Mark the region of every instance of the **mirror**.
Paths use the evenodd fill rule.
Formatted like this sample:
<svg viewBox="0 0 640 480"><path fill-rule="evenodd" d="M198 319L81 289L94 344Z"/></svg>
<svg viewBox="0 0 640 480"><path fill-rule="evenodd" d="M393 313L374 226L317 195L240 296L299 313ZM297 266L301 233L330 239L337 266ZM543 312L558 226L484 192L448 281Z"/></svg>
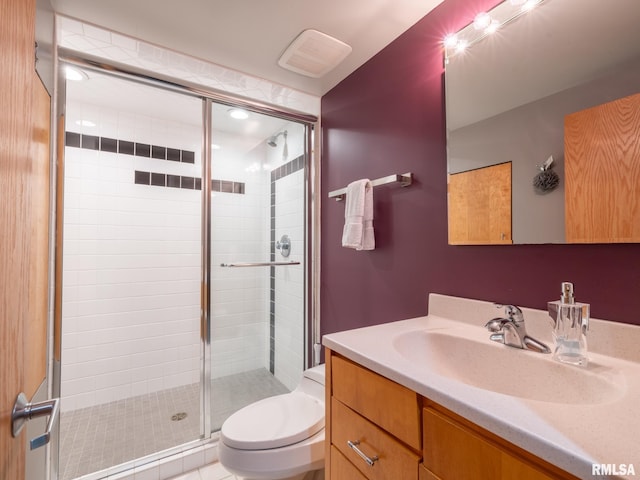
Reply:
<svg viewBox="0 0 640 480"><path fill-rule="evenodd" d="M498 231L498 241L460 237L452 239L452 231L470 229L457 213L452 213L451 190L449 220L451 244L521 243L567 243L565 227L565 193L567 198L567 217L575 211L569 205L584 202L575 197L575 187L570 190L565 153L565 119L572 114L640 93L640 2L633 0L545 0L530 11L501 26L497 31L468 46L463 52L448 56L445 72L448 169L450 190L452 178L457 175L465 176L495 165L511 163L511 232ZM631 106L631 130L626 132L631 166L624 176L636 182L626 187L631 198L623 199L626 205L637 210L631 220L636 233L640 230L640 137L639 110ZM496 209L490 202L496 195L482 187L478 198L464 190L460 196L468 202L461 210L468 209L469 205L489 211L482 225L494 222L491 213ZM546 191L534 188L533 180L542 170L542 166L551 156L554 161L549 169L557 174L558 186ZM593 237L590 242L600 243L640 241L626 234L616 238ZM622 209L618 204L601 215L615 219ZM606 192L591 195L592 201L602 204ZM490 12L491 16L501 8L513 8L508 0ZM616 169L616 159L606 159L611 169ZM468 179L456 183L478 185L477 181ZM483 218L467 211L468 218ZM569 235L569 242L584 242ZM506 189L497 186L503 197ZM471 24L460 35L474 28ZM605 160L599 158L600 166L605 165Z"/></svg>

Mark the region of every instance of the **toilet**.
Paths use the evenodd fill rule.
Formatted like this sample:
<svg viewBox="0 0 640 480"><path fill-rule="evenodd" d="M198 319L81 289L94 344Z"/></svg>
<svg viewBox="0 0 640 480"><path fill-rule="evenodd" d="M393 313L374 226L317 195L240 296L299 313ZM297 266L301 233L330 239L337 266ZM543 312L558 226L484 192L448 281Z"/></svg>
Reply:
<svg viewBox="0 0 640 480"><path fill-rule="evenodd" d="M219 461L229 472L246 480L260 479L265 480L309 480L322 479L324 466L325 410L325 366L322 364L304 371L300 383L292 392L267 398L249 405L232 414L223 424L220 431L219 452Z"/></svg>

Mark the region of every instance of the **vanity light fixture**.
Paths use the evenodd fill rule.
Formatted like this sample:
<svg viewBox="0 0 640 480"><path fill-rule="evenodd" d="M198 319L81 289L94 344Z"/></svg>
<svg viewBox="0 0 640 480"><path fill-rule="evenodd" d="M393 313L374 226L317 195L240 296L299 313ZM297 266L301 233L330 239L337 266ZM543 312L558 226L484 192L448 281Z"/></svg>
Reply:
<svg viewBox="0 0 640 480"><path fill-rule="evenodd" d="M443 44L445 51L445 65L451 57L464 51L475 43L498 30L502 26L514 20L523 14L530 11L546 0L505 0L492 9L490 12L479 12L471 23L459 31L454 33L450 33L445 36L443 40Z"/></svg>

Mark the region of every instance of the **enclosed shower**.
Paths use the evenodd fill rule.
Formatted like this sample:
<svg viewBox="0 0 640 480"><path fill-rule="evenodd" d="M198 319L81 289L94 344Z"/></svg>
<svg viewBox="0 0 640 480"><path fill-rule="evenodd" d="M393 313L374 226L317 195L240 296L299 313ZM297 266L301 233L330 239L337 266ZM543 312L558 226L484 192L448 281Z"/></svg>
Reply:
<svg viewBox="0 0 640 480"><path fill-rule="evenodd" d="M84 73L82 82L66 82L63 171L59 211L62 218L62 283L59 478L63 480L103 478L180 450L183 446L210 439L229 415L248 403L293 389L308 363L309 323L309 165L312 124L279 112L266 112L249 105L149 83L92 69ZM232 117L241 108L244 118Z"/></svg>

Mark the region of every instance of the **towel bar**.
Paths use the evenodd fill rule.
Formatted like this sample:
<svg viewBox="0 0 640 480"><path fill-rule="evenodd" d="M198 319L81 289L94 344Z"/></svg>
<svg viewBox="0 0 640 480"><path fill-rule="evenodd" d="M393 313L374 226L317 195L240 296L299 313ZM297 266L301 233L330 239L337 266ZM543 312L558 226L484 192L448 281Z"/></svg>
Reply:
<svg viewBox="0 0 640 480"><path fill-rule="evenodd" d="M408 172L403 174L395 174L373 180L372 179L371 183L373 187L391 183L400 183L402 187L406 187L412 185L413 175L411 172ZM346 194L347 189L346 187L341 189L332 191L328 194L329 198L335 198L337 202L343 200Z"/></svg>

